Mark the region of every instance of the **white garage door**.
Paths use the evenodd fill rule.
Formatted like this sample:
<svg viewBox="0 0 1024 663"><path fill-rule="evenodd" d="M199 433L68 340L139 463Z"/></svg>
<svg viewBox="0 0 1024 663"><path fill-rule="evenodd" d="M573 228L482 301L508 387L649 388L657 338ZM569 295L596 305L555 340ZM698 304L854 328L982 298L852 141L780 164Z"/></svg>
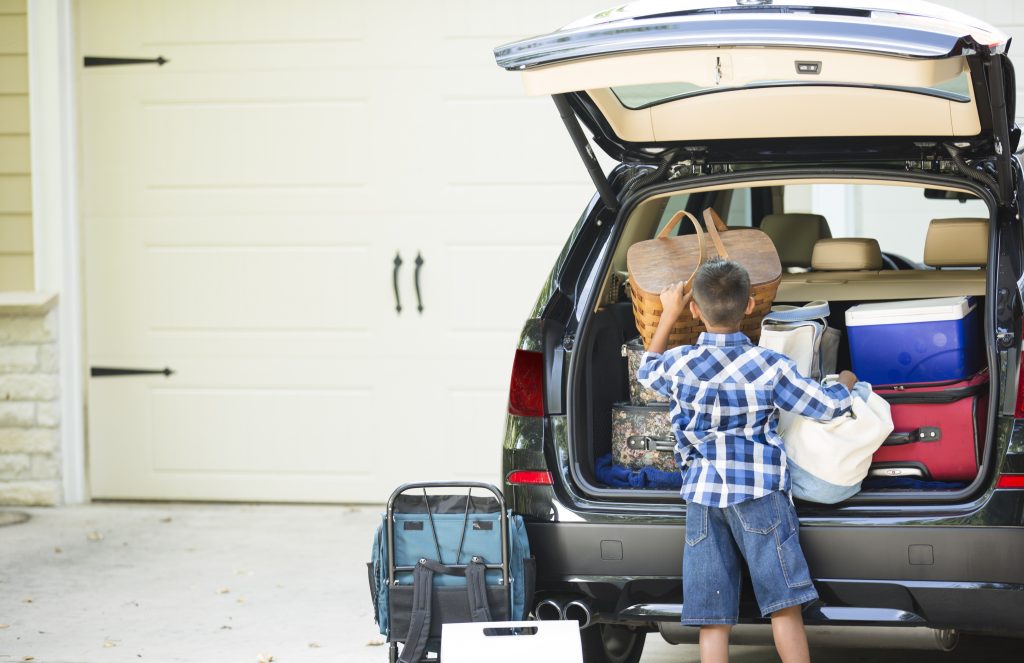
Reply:
<svg viewBox="0 0 1024 663"><path fill-rule="evenodd" d="M167 58L167 64L131 64L83 67L80 80L87 341L90 366L117 374L89 379L89 476L94 497L290 501L380 501L399 481L466 477L496 482L509 371L519 327L591 189L549 100L524 98L517 79L494 66L491 47L593 10L595 2L565 3L554 16L544 2L396 2L192 0L91 0L79 4L79 49L86 58ZM169 367L173 375L116 373ZM402 311L396 312L395 256ZM417 254L421 257L418 303L415 284Z"/></svg>

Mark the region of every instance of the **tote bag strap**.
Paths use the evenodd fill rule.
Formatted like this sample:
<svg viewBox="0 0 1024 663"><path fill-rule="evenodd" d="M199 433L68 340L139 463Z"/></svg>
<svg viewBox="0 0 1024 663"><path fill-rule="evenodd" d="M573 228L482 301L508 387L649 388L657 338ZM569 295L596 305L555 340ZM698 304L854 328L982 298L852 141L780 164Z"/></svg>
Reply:
<svg viewBox="0 0 1024 663"><path fill-rule="evenodd" d="M707 260L706 239L699 220L695 216L684 210L680 210L673 216L663 229L657 236L656 239L663 239L668 238L669 233L680 223L684 216L690 220L695 230L698 241L699 255L698 267ZM696 273L696 268L685 283L684 289L688 291L690 288L694 277Z"/></svg>
<svg viewBox="0 0 1024 663"><path fill-rule="evenodd" d="M799 307L784 305L779 305L773 306L769 313L765 315L764 321L779 322L800 322L826 319L830 314L829 302L818 300Z"/></svg>

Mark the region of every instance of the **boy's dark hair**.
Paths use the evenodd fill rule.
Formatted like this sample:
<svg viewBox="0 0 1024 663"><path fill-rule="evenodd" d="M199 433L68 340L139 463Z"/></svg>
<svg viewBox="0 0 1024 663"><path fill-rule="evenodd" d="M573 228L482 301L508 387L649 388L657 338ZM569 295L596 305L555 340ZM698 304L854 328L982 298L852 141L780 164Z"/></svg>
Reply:
<svg viewBox="0 0 1024 663"><path fill-rule="evenodd" d="M697 271L692 284L692 293L706 323L716 327L739 325L743 318L750 295L750 282L748 273L744 267L734 261L715 258L702 264Z"/></svg>

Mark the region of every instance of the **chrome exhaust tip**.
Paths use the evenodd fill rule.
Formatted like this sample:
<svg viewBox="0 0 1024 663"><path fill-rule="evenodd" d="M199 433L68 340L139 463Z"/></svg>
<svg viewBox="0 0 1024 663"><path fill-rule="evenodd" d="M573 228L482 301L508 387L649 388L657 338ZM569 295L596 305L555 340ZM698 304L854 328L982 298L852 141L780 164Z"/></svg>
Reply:
<svg viewBox="0 0 1024 663"><path fill-rule="evenodd" d="M537 603L534 609L534 614L537 619L541 621L554 620L558 620L562 619L563 607L561 601L555 598L548 598Z"/></svg>
<svg viewBox="0 0 1024 663"><path fill-rule="evenodd" d="M578 599L570 602L565 605L562 613L562 619L577 621L581 630L591 625L592 615L591 609L586 601Z"/></svg>
<svg viewBox="0 0 1024 663"><path fill-rule="evenodd" d="M937 629L934 633L937 648L941 651L946 652L951 652L958 646L960 638L959 632L954 629Z"/></svg>

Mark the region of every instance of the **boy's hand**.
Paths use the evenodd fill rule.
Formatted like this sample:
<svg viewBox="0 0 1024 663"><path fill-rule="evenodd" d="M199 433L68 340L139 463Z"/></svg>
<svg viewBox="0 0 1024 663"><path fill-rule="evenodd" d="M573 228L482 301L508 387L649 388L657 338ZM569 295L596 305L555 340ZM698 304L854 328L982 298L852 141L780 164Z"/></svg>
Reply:
<svg viewBox="0 0 1024 663"><path fill-rule="evenodd" d="M672 324L679 318L689 305L692 298L692 292L684 293L685 283L681 281L666 287L660 294L660 298L663 308L662 319L668 319Z"/></svg>
<svg viewBox="0 0 1024 663"><path fill-rule="evenodd" d="M857 376L852 371L842 371L837 378L838 382L846 386L848 390L852 390L858 380Z"/></svg>

